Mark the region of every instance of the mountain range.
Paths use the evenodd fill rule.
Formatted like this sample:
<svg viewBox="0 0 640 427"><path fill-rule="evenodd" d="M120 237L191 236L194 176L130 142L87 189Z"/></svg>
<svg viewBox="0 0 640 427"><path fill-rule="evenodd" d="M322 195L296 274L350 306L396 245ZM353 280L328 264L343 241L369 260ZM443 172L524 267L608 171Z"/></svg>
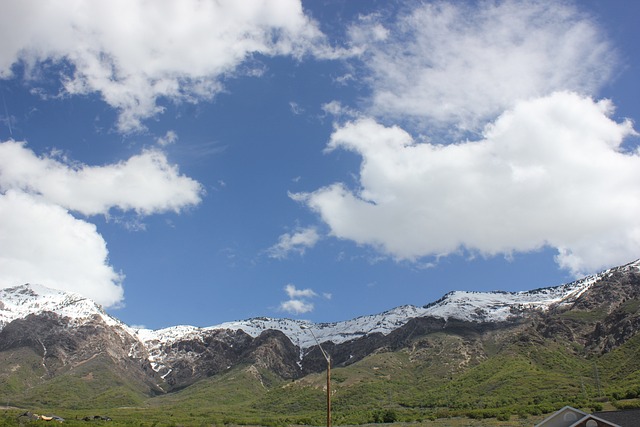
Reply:
<svg viewBox="0 0 640 427"><path fill-rule="evenodd" d="M30 284L0 290L0 399L19 407L33 405L59 408L110 407L167 404L207 390L214 384L233 384L238 395L260 386L242 401L222 405L228 413L246 413L243 405L251 405L251 412L317 414L321 409L314 400L301 405L283 397L296 387L296 396L321 392L320 375L327 363L317 343L331 356L337 403L342 397L344 408L351 406L353 396L368 396L371 401L358 397L360 407L369 410L362 420L369 421L377 407L393 408L398 414L432 414L441 411L508 410L512 412L553 410L558 404L636 399L640 393L640 362L637 357L640 342L640 260L563 285L522 292L452 292L425 306L401 306L382 313L341 322L316 324L307 321L264 317L223 323L212 327L176 326L159 330L133 328L106 313L98 304L82 296ZM539 390L521 390L525 381L539 386ZM271 399L290 402L279 410Z"/></svg>

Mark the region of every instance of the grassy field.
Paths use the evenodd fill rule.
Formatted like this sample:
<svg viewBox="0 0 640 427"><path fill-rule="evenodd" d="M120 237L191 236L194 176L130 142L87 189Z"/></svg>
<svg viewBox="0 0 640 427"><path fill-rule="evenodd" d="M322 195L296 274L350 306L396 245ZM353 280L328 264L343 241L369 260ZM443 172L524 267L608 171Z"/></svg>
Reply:
<svg viewBox="0 0 640 427"><path fill-rule="evenodd" d="M92 418L101 412L89 412L93 415L83 415L88 412L65 411L51 412L44 412L45 414L62 416L65 420L63 426L111 426L115 427L124 426L153 427L200 426L233 426L238 425L231 422L203 417L187 417L181 416L177 417L171 413L157 412L153 414L146 409L122 408L115 411L110 410L112 420L106 421L97 419L88 421L83 420L84 417ZM463 417L407 422L384 423L390 427L416 427L423 426L446 427L478 427L482 426L491 427L503 426L520 427L530 427L542 420L544 416L521 418L514 416L507 420L485 419L480 420ZM43 421L29 420L25 417L19 417L25 410L11 409L2 409L0 416L0 426L15 426L19 425L30 426L43 426ZM280 425L285 426L301 426L297 424L274 424L270 420L266 423L242 424L249 426ZM360 425L370 427L379 426L381 423ZM333 425L349 426L346 424L337 424ZM321 423L312 425L326 425Z"/></svg>

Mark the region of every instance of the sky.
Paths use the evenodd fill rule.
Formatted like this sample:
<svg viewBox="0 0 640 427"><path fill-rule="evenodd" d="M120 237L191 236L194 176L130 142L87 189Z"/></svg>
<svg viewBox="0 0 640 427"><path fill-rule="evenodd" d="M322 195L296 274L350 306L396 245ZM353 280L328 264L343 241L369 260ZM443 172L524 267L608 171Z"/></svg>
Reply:
<svg viewBox="0 0 640 427"><path fill-rule="evenodd" d="M208 326L260 316L333 322L381 312L404 304L425 305L452 291L520 291L557 285L640 258L640 140L636 123L640 115L640 29L637 24L640 3L630 0L532 1L167 0L7 0L0 5L0 288L36 283L90 297L128 325L155 329L178 325Z"/></svg>

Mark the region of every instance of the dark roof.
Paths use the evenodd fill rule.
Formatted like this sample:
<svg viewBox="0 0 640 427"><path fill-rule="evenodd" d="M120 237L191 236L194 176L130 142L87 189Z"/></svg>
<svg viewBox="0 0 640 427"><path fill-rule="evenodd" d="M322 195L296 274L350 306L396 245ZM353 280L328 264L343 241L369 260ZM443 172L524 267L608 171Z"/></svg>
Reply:
<svg viewBox="0 0 640 427"><path fill-rule="evenodd" d="M614 411L609 411L595 412L592 414L604 420L610 421L623 427L631 427L640 426L640 409L628 409L630 410Z"/></svg>

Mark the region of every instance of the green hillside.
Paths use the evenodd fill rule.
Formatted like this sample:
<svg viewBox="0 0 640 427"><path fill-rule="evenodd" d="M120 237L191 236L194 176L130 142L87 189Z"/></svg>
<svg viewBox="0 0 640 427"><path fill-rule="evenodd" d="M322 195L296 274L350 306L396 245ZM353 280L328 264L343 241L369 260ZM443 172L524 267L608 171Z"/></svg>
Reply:
<svg viewBox="0 0 640 427"><path fill-rule="evenodd" d="M587 359L550 340L545 345L517 342L506 346L493 356L458 371L439 368L433 357L417 357L413 351L379 352L347 367L337 367L332 370L333 418L336 425L388 422L410 422L461 417L496 422L507 420L531 424L532 420L567 404L587 409L600 408L608 401L617 403L638 397L639 362L635 356L640 348L640 339L636 338L619 348L599 358ZM144 399L134 384L128 384L110 373L110 369L99 361L76 372L41 382L37 355L21 354L21 364L30 363L30 370L20 366L7 382L6 367L2 372L2 393L4 399L14 393L8 404L39 413L55 413L68 419L67 423L96 414L108 414L114 421L108 425L217 425L226 424L279 425L300 424L323 425L325 417L325 373L314 374L295 381L282 381L273 374L250 366L237 367L224 374L204 380L176 393ZM16 393L16 381L28 380L34 385L22 394ZM8 419L21 410L4 412Z"/></svg>

